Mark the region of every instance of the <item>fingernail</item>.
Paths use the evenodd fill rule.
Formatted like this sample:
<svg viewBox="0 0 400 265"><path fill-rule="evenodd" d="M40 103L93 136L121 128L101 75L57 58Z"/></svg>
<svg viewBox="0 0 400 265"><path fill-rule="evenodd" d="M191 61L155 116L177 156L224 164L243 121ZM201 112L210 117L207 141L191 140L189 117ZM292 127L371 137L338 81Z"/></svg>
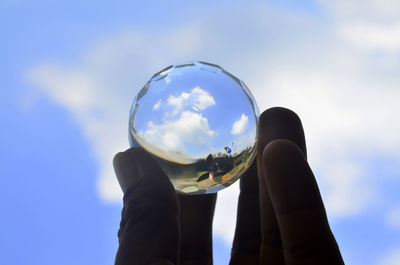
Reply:
<svg viewBox="0 0 400 265"><path fill-rule="evenodd" d="M305 156L307 155L306 146L303 127L300 119L296 113L288 109L280 107L275 107L267 110L262 113L259 120L259 130L258 128L259 136L259 142L261 154L265 146L270 142L277 139L286 139L291 141L298 145Z"/></svg>

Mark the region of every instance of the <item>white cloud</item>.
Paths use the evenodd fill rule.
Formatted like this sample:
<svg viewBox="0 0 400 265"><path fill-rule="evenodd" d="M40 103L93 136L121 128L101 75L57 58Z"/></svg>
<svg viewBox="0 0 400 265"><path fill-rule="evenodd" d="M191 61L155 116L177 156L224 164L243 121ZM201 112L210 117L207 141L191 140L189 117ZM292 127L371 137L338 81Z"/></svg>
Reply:
<svg viewBox="0 0 400 265"><path fill-rule="evenodd" d="M400 2L396 0L367 0L363 1L359 0L353 1L338 0L338 1L319 0L318 2L324 7L326 12L331 13L335 18L334 22L340 35L351 44L359 48L369 50L379 50L391 52L400 52Z"/></svg>
<svg viewBox="0 0 400 265"><path fill-rule="evenodd" d="M158 110L160 108L161 102L163 100L159 99L153 106L153 110Z"/></svg>
<svg viewBox="0 0 400 265"><path fill-rule="evenodd" d="M174 109L171 114L173 116L179 113L183 108L188 106L197 111L201 111L207 108L216 104L213 96L212 96L206 91L198 87L194 87L190 92L183 92L177 97L170 95L167 100L168 105L173 105Z"/></svg>
<svg viewBox="0 0 400 265"><path fill-rule="evenodd" d="M215 135L215 131L211 130L209 127L207 118L203 117L201 114L189 111L183 111L177 120L173 121L167 120L163 121L163 123L158 125L151 122L148 124L148 128L143 132L139 130L139 135L145 139L148 142L156 146L182 154L190 155L185 148L185 144L196 143L207 143L209 138Z"/></svg>
<svg viewBox="0 0 400 265"><path fill-rule="evenodd" d="M385 254L377 264L380 265L396 265L400 264L400 246L396 248L394 248L392 249Z"/></svg>
<svg viewBox="0 0 400 265"><path fill-rule="evenodd" d="M171 93L164 104L159 99L153 106L153 110L157 110L166 106L173 106L172 110L164 111L161 124L156 124L152 121L148 122L147 129L138 131L139 137L137 141L148 148L150 148L155 152L159 151L165 158L165 154L169 154L165 150L172 152L169 158L181 163L188 163L193 162L189 157L195 158L198 154L191 150L188 153L187 147L193 147L201 145L203 148L211 145L211 137L217 133L209 127L208 119L198 112L216 104L213 96L208 92L196 86L188 92L183 92L178 96L173 96ZM205 151L199 149L198 152Z"/></svg>
<svg viewBox="0 0 400 265"><path fill-rule="evenodd" d="M395 208L389 211L389 212L386 217L386 222L389 226L393 228L398 229L400 230L400 206L399 208Z"/></svg>
<svg viewBox="0 0 400 265"><path fill-rule="evenodd" d="M347 40L352 44L358 47L365 49L371 49L391 51L400 51L400 20L395 23L388 24L364 23L356 23L347 25L343 25L339 30L343 37Z"/></svg>
<svg viewBox="0 0 400 265"><path fill-rule="evenodd" d="M172 95L169 95L167 102L168 104L174 106L174 109L171 114L174 116L180 112L182 111L183 105L188 99L190 95L189 93L183 92L180 96L176 97Z"/></svg>
<svg viewBox="0 0 400 265"><path fill-rule="evenodd" d="M324 20L301 13L286 13L263 6L224 9L229 15L220 21L217 11L202 19L195 18L184 27L172 29L161 34L141 31L129 31L101 40L82 56L82 61L75 65L42 62L29 71L30 80L53 100L69 109L91 143L100 165L99 193L106 201L121 201L121 194L111 166L113 154L127 147L127 122L131 101L151 74L168 65L199 59L219 64L246 82L256 99L261 110L278 105L293 109L302 119L306 134L310 164L315 171L329 215L338 218L354 215L366 210L371 203L377 203L378 191L364 161L378 153L400 158L400 127L398 109L400 79L398 53L398 36L388 36L397 31L399 14L387 7L391 1L367 1L378 7L375 11L363 2L342 1L320 1L325 12L334 14ZM221 235L228 241L232 240L235 217L237 187L220 193L215 220L215 232ZM209 107L215 104L208 95L194 88L191 92L197 95L190 101L190 96L184 94L167 100L177 108L183 108L185 102L192 102L194 107L199 109ZM213 132L201 115L188 111L182 119L175 125L185 130L183 120L188 119L206 135ZM177 136L176 132L164 136L164 144L173 144ZM164 132L172 130L161 124L151 124ZM187 131L189 139L201 139L191 131ZM374 49L381 51L378 57ZM177 145L175 150L184 150ZM348 31L344 30L350 24Z"/></svg>
<svg viewBox="0 0 400 265"><path fill-rule="evenodd" d="M324 6L326 11L335 14L339 18L355 19L380 20L391 20L400 16L398 10L400 10L400 5L399 1L395 0L355 0L351 1L341 0L334 1L326 0L319 0L318 2Z"/></svg>
<svg viewBox="0 0 400 265"><path fill-rule="evenodd" d="M325 158L329 164L316 169L316 173L323 176L323 181L320 185L320 189L325 192L325 206L329 209L328 213L329 217L352 216L359 214L364 210L375 205L377 200L377 193L373 188L372 182L362 167L354 162L350 162L352 159L330 157L328 154ZM357 194L352 196L352 193Z"/></svg>
<svg viewBox="0 0 400 265"><path fill-rule="evenodd" d="M152 74L174 62L182 62L187 59L187 55L195 45L190 46L185 48L186 54L182 55L178 49L180 41L181 34L190 35L192 31L188 32L184 28L182 32L179 28L172 35L164 36L162 42L155 41L151 34L135 31L124 32L112 38L107 38L98 42L82 56L80 63L71 67L66 67L59 63L49 62L43 62L33 67L28 72L28 79L52 100L70 110L77 122L81 127L88 140L92 145L94 154L99 162L100 174L98 183L99 193L102 199L109 202L120 202L122 193L114 175L111 161L115 153L128 148L127 134L128 117L131 104L135 96ZM154 53L159 48L158 43L164 43L164 48L170 51L167 55L162 52ZM193 40L197 39L193 36Z"/></svg>
<svg viewBox="0 0 400 265"><path fill-rule="evenodd" d="M240 134L244 132L247 128L248 124L248 116L247 116L244 114L242 114L240 119L234 122L234 123L232 127L231 134L234 135Z"/></svg>
<svg viewBox="0 0 400 265"><path fill-rule="evenodd" d="M214 233L217 233L221 237L229 244L232 242L234 234L236 222L236 215L238 198L239 190L239 181L233 184L227 189L218 192L217 203L214 216L213 229Z"/></svg>
<svg viewBox="0 0 400 265"><path fill-rule="evenodd" d="M200 110L204 110L207 108L216 104L214 98L208 92L203 90L198 87L196 87L192 90L191 95L193 99L193 103L194 107Z"/></svg>

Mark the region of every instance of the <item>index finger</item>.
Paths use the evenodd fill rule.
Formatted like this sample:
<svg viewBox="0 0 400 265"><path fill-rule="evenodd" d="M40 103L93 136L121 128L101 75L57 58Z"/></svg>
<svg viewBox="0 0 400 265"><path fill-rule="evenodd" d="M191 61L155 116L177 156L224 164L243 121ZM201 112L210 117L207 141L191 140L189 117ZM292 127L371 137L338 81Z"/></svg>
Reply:
<svg viewBox="0 0 400 265"><path fill-rule="evenodd" d="M277 139L287 139L292 141L301 147L302 152L306 155L306 147L304 133L301 121L297 114L288 109L280 107L273 107L263 112L260 117L258 135L259 139L257 149L257 164L259 184L260 202L261 231L262 235L262 242L260 252L260 264L283 264L284 260L280 229L277 220L276 214L271 201L269 192L266 187L265 180L263 177L265 173L262 165L263 155L263 151L266 145Z"/></svg>
<svg viewBox="0 0 400 265"><path fill-rule="evenodd" d="M266 146L263 153L263 166L264 172L263 177L278 221L281 237L285 262L287 264L305 264L309 265L318 264L344 264L336 241L330 229L325 210L315 178L300 148L294 142L287 140L280 139L273 141Z"/></svg>

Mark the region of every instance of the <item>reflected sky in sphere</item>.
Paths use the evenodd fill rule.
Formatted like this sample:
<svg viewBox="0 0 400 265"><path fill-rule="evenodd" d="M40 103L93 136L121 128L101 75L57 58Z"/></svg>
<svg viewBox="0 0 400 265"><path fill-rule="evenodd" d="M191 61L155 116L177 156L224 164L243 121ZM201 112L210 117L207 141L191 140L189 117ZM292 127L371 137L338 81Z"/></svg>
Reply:
<svg viewBox="0 0 400 265"><path fill-rule="evenodd" d="M232 184L248 169L255 157L258 119L259 112L255 100L244 83L217 65L201 62L170 66L155 74L138 93L132 105L129 122L129 138L131 146L141 146L154 156L168 176L178 192L191 194L214 193Z"/></svg>

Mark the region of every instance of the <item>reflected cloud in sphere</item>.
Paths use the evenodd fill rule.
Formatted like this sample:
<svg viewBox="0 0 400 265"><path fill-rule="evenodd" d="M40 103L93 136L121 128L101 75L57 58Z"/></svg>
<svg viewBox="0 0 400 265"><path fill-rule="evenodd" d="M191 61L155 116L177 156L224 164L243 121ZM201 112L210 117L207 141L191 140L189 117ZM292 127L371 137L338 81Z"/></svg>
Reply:
<svg viewBox="0 0 400 265"><path fill-rule="evenodd" d="M259 112L255 101L251 93L244 83L217 65L203 62L170 66L155 74L145 85L135 98L130 112L129 127L129 138L131 146L141 146L154 156L170 179L177 191L182 193L193 194L214 193L234 183L250 166L255 156L256 151L257 129Z"/></svg>

